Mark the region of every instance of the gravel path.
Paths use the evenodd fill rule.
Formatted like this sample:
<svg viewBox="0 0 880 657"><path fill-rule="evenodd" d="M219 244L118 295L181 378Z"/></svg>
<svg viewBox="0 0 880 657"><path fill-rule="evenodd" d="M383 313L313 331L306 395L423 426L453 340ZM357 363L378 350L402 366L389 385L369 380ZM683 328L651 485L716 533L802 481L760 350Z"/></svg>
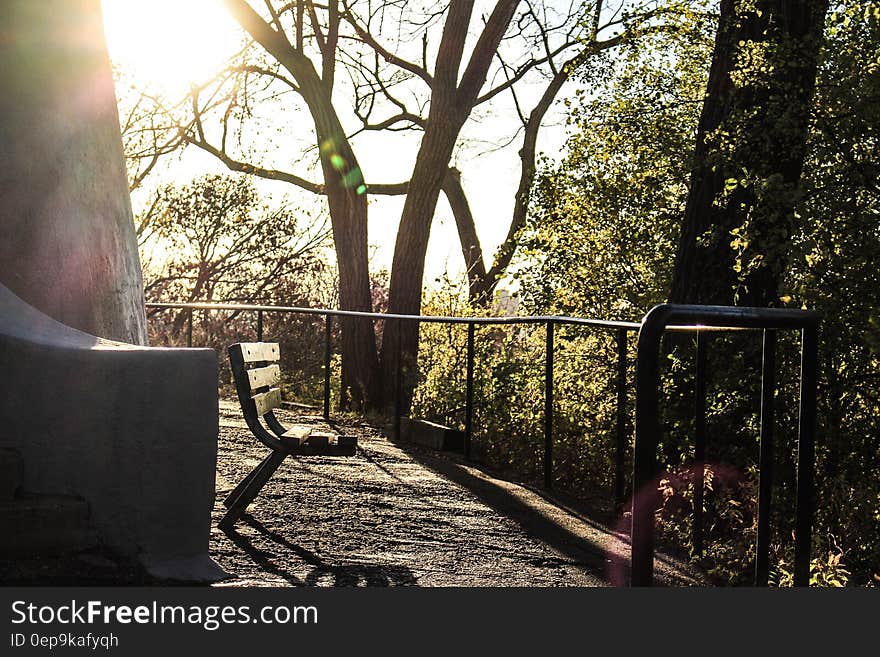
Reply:
<svg viewBox="0 0 880 657"><path fill-rule="evenodd" d="M538 587L607 585L623 576L621 555L628 554L628 547L612 532L522 486L494 478L477 469L427 450L394 444L377 431L363 424L344 424L336 429L359 436L358 455L347 458L306 457L286 459L229 536L215 527L225 510L222 499L268 452L246 428L237 403L220 402L220 445L211 555L232 577L218 586L523 586ZM674 585L694 582L675 565L658 559L658 578ZM302 423L330 429L321 419L281 411L278 415L283 424Z"/></svg>
<svg viewBox="0 0 880 657"><path fill-rule="evenodd" d="M281 410L278 417L284 424L303 423L358 436L358 455L344 458L310 457L286 459L229 535L216 528L226 509L222 502L229 491L269 452L246 427L237 402L221 401L216 502L213 514L210 554L230 576L214 586L438 586L509 587L605 586L625 582L629 548L620 535L555 498L489 474L454 457L408 445L397 445L366 424L350 422L330 427L319 418ZM76 554L0 560L0 585L156 585L137 567L97 548ZM679 563L660 556L655 561L655 582L676 585L695 584L698 580Z"/></svg>

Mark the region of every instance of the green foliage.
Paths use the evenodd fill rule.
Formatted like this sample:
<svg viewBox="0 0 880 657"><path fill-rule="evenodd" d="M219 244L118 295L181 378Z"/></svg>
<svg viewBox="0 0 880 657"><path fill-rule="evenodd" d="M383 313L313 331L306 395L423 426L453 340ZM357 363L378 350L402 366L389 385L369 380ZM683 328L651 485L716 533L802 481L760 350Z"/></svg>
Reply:
<svg viewBox="0 0 880 657"><path fill-rule="evenodd" d="M147 302L231 302L293 306L321 305L320 290L331 287L321 251L327 240L327 231L319 221L303 222L296 210L289 207L271 208L265 205L250 177L205 176L185 185L170 185L163 188L141 221L145 238L141 247ZM194 311L191 318L186 310L163 311L151 310L149 326L151 344L185 345L191 332L192 344L216 348L221 365L221 384L231 382L225 350L230 343L256 339L256 313L217 311ZM264 338L281 341L286 398L313 402L320 401L323 358L323 321L319 318L265 314Z"/></svg>
<svg viewBox="0 0 880 657"><path fill-rule="evenodd" d="M679 31L661 32L626 45L613 59L596 60L580 75L585 87L570 104L570 137L565 158L557 168L545 164L537 183L533 208L521 237L519 276L524 304L531 309L589 316L635 319L666 296L681 216L686 199L689 162L711 47L711 23L702 13L684 17Z"/></svg>
<svg viewBox="0 0 880 657"><path fill-rule="evenodd" d="M876 1L845 0L832 7L819 69L811 130L801 183L793 190L744 170L728 174L727 195L745 187L774 200L791 193L797 201L792 238L768 235L759 215L747 217L741 228L724 237L739 252L741 275L758 266L773 248L785 251L783 303L818 309L823 314L817 457L817 496L812 573L813 583L829 586L870 582L880 571L880 461L880 394L880 275L875 264L880 254L880 101L880 7ZM711 49L711 28L696 22L687 38L668 33L637 44L606 66L590 68L582 78L592 89L570 105L572 134L562 164L545 167L537 185L534 208L521 239L522 249L517 276L525 311L637 319L655 303L665 300L690 172L689 163ZM757 386L745 373L757 371L760 356L754 339L716 337L710 359L710 472L704 504L708 525L703 566L716 581L734 584L750 582L756 517ZM661 537L670 544L689 545L693 492L688 470L693 419L678 410L692 405L692 347L680 341L667 362L664 396L668 400L661 460L670 474L663 484L665 505L659 514ZM795 489L798 358L796 336L780 336L772 561L774 585L791 584L791 536ZM587 405L563 420L574 426L608 426L607 405L614 401L599 393L603 385L582 374L600 370L588 365L557 373L558 380L578 382ZM754 85L774 70L771 60L790 56L753 43L742 44L738 84ZM736 158L751 146L742 134L729 131L712 136ZM608 451L593 451L593 471L607 467ZM609 352L577 342L594 357L611 363ZM532 431L539 431L540 404L533 403Z"/></svg>
<svg viewBox="0 0 880 657"><path fill-rule="evenodd" d="M724 191L714 199L714 206L720 209L719 220L711 234L723 246L712 254L726 253L727 245L732 251L736 299L745 299L747 304L776 304L776 288L790 261L790 238L794 221L792 210L802 198L803 187L799 178L804 153L817 53L820 45L821 29L808 29L815 14L817 28L821 28L823 0L807 0L788 12L783 2L756 3L748 0L735 2L732 17L722 19L723 44L738 39L720 58L730 58L730 90L714 99L714 107L725 116L719 125L705 134L706 163L725 180Z"/></svg>
<svg viewBox="0 0 880 657"><path fill-rule="evenodd" d="M544 426L544 368L546 353L546 328L542 324L477 326L475 333L475 403L472 452L476 459L507 475L536 484L543 483ZM616 410L614 334L576 327L557 326L554 355L554 478L556 488L586 498L595 498L607 511L612 484ZM420 333L419 380L412 403L415 416L463 428L466 386L467 325L423 324ZM465 290L449 285L428 295L423 305L423 313L468 316L498 316L504 309L469 307ZM583 369L590 368L595 375L585 378Z"/></svg>
<svg viewBox="0 0 880 657"><path fill-rule="evenodd" d="M804 174L806 193L798 209L798 228L793 237L794 263L786 279L792 303L818 309L823 314L819 422L817 537L820 554L841 555L836 571L845 565L859 584L880 571L880 477L880 449L876 440L880 432L880 394L880 360L877 349L880 276L876 265L880 252L880 54L880 2L847 0L834 5L829 16L825 54L818 75L813 127Z"/></svg>

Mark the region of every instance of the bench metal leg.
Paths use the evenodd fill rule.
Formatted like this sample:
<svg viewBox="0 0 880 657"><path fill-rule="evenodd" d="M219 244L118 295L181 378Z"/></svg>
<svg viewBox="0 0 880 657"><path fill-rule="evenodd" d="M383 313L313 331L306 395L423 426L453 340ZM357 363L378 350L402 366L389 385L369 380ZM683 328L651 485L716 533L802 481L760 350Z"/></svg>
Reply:
<svg viewBox="0 0 880 657"><path fill-rule="evenodd" d="M241 496L247 486L262 468L266 467L275 452L270 452L261 462L251 470L246 477L242 479L240 483L228 494L224 500L224 504L227 508L232 506L237 498Z"/></svg>
<svg viewBox="0 0 880 657"><path fill-rule="evenodd" d="M257 495L287 456L288 452L276 449L255 470L247 479L249 479L240 495L234 500L223 518L218 525L220 529L226 531L232 528L235 523L243 514L248 506Z"/></svg>

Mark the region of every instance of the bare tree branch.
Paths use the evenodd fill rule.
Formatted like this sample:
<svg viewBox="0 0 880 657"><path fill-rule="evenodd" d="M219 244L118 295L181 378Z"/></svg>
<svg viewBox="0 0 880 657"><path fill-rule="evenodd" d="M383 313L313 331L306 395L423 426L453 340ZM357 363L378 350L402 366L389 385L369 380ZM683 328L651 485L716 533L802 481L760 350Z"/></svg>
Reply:
<svg viewBox="0 0 880 657"><path fill-rule="evenodd" d="M430 87L433 83L433 79L424 66L420 66L404 59L396 55L380 44L376 38L371 34L360 23L351 11L348 8L342 16L352 27L361 41L369 46L387 62L409 72L425 81ZM427 47L427 34L425 32L423 44L423 54Z"/></svg>
<svg viewBox="0 0 880 657"><path fill-rule="evenodd" d="M472 107L481 87L485 81L488 68L513 16L519 0L498 0L478 39L458 87L458 103L462 106Z"/></svg>
<svg viewBox="0 0 880 657"><path fill-rule="evenodd" d="M234 158L224 151L210 144L204 137L203 133L197 131L199 136L194 136L185 132L181 132L181 137L188 143L209 153L215 157L231 170L254 175L262 178L290 183L315 194L324 194L324 185L313 182L291 173L274 169L260 167Z"/></svg>

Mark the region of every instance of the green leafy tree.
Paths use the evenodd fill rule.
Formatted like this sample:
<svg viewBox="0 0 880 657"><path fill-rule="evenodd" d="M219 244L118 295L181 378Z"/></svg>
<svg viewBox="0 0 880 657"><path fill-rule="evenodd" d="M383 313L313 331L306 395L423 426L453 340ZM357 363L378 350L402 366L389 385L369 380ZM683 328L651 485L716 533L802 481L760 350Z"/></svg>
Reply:
<svg viewBox="0 0 880 657"><path fill-rule="evenodd" d="M781 279L790 261L790 239L794 226L794 208L801 194L800 178L805 156L817 65L823 37L828 0L721 0L718 29L696 140L688 200L682 224L670 296L673 302L758 306L777 305Z"/></svg>
<svg viewBox="0 0 880 657"><path fill-rule="evenodd" d="M822 312L818 505L819 547L839 558L838 567L848 567L857 584L880 574L880 480L871 474L880 470L880 451L876 438L880 433L880 394L880 361L877 350L880 277L876 264L880 253L880 52L880 2L849 0L832 5L826 33L827 44L819 68L813 126L804 172L805 192L798 209L799 227L793 236L794 261L785 279L785 293L796 303ZM817 577L825 577L833 570L826 559L817 564Z"/></svg>
<svg viewBox="0 0 880 657"><path fill-rule="evenodd" d="M879 467L878 432L878 277L875 264L880 252L878 168L880 12L877 2L851 0L833 5L825 27L826 46L816 52L817 79L803 151L803 170L797 185L787 186L787 232L775 242L780 257L773 289L783 303L818 309L823 315L817 473L818 488L812 571L814 584L833 585L871 581L880 570L880 483L869 474ZM620 67L605 71L606 93L573 106L573 134L565 162L541 175L533 213L522 239L527 257L520 262L522 296L533 310L636 318L655 302L664 300L678 236L677 222L684 216L691 166L688 160L701 111L711 49L711 28L701 39L670 40L667 57L641 57L636 49ZM707 481L706 506L712 520L703 563L718 582L748 583L754 542L757 421L753 391L745 382L746 363L729 355L749 351L743 337L714 345L709 410L715 459L737 475L732 479L715 466ZM791 583L791 511L793 507L798 366L795 344L783 341L780 346L777 460L778 466L774 496L773 583ZM676 404L691 403L679 392L692 387L687 349L673 352L669 369L679 381L665 392L672 396L662 457L670 473L663 483L663 535L688 543L692 480L679 467L687 462L689 421L675 416ZM707 287L721 282L730 295L756 262L741 240L742 250L726 261L733 278L706 280ZM731 157L748 153L756 143L745 141L744 122L731 131L713 133ZM743 186L720 191L721 208ZM727 233L727 246L744 238L746 232ZM758 102L749 110L759 115L767 106ZM708 279L716 269L709 267L702 274ZM758 184L752 175L740 178Z"/></svg>
<svg viewBox="0 0 880 657"><path fill-rule="evenodd" d="M664 299L669 282L675 242L687 195L688 154L696 125L711 44L712 19L707 13L694 11L674 32L662 32L622 50L616 59L606 59L587 69L581 77L585 87L570 104L570 136L565 157L559 167L545 166L538 180L532 212L520 237L521 254L517 270L525 303L530 310L597 317L640 318L652 305Z"/></svg>

